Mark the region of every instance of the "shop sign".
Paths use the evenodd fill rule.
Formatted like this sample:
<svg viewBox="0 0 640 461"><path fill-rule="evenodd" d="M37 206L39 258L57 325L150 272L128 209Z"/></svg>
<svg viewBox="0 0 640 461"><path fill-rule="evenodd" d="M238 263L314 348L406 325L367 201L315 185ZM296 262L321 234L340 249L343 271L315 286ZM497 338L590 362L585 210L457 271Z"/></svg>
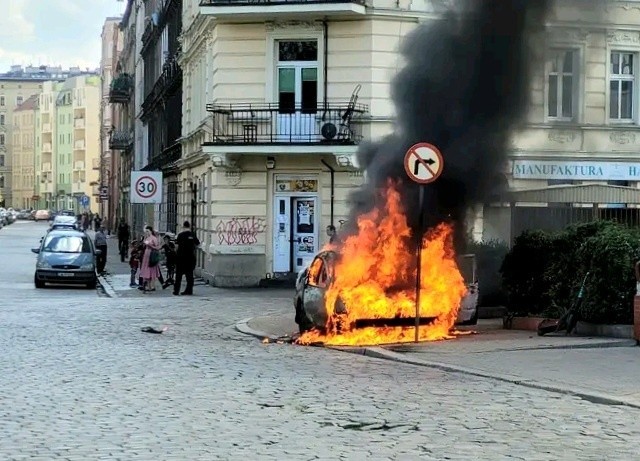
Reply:
<svg viewBox="0 0 640 461"><path fill-rule="evenodd" d="M514 160L512 170L513 179L565 180L582 180L605 181L611 180L634 181L640 181L640 162L616 162L562 161Z"/></svg>

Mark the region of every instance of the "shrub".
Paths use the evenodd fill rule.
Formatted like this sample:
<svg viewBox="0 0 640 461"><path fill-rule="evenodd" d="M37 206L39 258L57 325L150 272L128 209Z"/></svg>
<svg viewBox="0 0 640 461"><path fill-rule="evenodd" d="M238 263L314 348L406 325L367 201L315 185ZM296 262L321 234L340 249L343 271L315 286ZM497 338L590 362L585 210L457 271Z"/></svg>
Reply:
<svg viewBox="0 0 640 461"><path fill-rule="evenodd" d="M543 312L548 305L546 298L548 290L547 282L544 277L550 262L551 236L542 231L526 231L517 237L511 250L505 257L500 269L503 279L503 286L507 296L507 309L511 312L518 315L539 314Z"/></svg>
<svg viewBox="0 0 640 461"><path fill-rule="evenodd" d="M497 306L506 304L506 296L503 289L500 268L505 256L509 251L509 247L505 242L498 240L490 240L492 241L472 242L467 246L467 251L476 255L478 279L479 291L480 294L479 305L484 306Z"/></svg>
<svg viewBox="0 0 640 461"><path fill-rule="evenodd" d="M584 297L580 312L582 319L586 322L612 324L618 323L628 324L633 322L633 300L635 289L634 263L640 259L640 231L609 221L601 221L571 226L561 232L549 234L540 231L526 232L517 238L513 247L505 258L501 269L504 287L507 294L507 309L515 315L543 315L555 317L560 316L575 303L580 286L586 273L590 273L585 289Z"/></svg>

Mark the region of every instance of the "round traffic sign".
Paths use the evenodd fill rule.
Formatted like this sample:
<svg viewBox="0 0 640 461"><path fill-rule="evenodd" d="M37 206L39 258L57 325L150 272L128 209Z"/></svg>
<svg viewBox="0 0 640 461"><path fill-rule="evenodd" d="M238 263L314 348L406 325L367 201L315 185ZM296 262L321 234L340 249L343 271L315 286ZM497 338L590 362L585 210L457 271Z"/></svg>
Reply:
<svg viewBox="0 0 640 461"><path fill-rule="evenodd" d="M158 189L158 186L154 178L150 176L141 176L136 182L134 186L137 194L142 198L146 199L151 198L155 194Z"/></svg>
<svg viewBox="0 0 640 461"><path fill-rule="evenodd" d="M409 148L405 155L404 162L404 167L406 172L410 179L419 184L428 184L436 181L442 173L444 164L444 160L442 155L438 148L431 144L427 143L417 143Z"/></svg>

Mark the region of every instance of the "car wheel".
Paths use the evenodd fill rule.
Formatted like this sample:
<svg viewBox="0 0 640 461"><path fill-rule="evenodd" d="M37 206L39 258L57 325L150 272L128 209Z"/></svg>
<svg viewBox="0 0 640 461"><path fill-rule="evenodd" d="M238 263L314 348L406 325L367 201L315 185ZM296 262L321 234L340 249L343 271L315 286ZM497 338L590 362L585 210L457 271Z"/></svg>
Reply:
<svg viewBox="0 0 640 461"><path fill-rule="evenodd" d="M45 287L45 283L39 280L38 280L37 276L34 276L34 284L36 289L40 289Z"/></svg>
<svg viewBox="0 0 640 461"><path fill-rule="evenodd" d="M296 320L298 324L299 328L299 333L302 334L312 329L313 325L311 321L309 321L303 309L301 301L297 303L296 310Z"/></svg>

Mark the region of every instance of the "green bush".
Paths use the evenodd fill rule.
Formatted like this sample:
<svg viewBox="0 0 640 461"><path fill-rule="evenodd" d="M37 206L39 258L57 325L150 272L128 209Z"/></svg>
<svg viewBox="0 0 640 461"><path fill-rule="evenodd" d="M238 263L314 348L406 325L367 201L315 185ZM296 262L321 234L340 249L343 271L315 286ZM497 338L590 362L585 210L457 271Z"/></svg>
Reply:
<svg viewBox="0 0 640 461"><path fill-rule="evenodd" d="M548 284L544 276L551 261L550 254L552 243L552 237L543 231L526 231L517 237L511 250L505 257L500 269L503 279L503 286L507 296L507 309L516 315L541 314L549 304L546 298L548 290Z"/></svg>
<svg viewBox="0 0 640 461"><path fill-rule="evenodd" d="M506 296L503 289L500 268L505 257L509 251L509 247L505 242L498 240L490 240L492 241L472 242L467 246L467 251L476 255L479 291L480 296L479 301L479 306L498 306L506 304Z"/></svg>
<svg viewBox="0 0 640 461"><path fill-rule="evenodd" d="M632 324L633 312L632 308L635 291L634 263L640 258L640 231L609 221L600 221L586 224L574 225L558 233L526 232L517 238L514 245L505 258L501 269L504 288L507 294L507 309L515 315L538 315L558 317L575 303L579 289L585 274L590 273L586 286L580 313L583 321L605 324Z"/></svg>

